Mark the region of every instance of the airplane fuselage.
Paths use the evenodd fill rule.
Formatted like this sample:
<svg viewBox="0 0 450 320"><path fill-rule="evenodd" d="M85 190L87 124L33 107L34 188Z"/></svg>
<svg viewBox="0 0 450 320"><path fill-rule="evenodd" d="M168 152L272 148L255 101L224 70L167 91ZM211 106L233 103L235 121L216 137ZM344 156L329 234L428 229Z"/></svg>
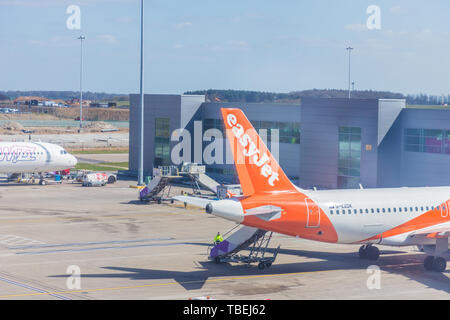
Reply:
<svg viewBox="0 0 450 320"><path fill-rule="evenodd" d="M55 144L36 142L0 142L0 173L22 173L45 172L64 170L75 166L77 162L75 157L71 155L61 147Z"/></svg>
<svg viewBox="0 0 450 320"><path fill-rule="evenodd" d="M244 199L240 199L244 212L251 212L254 208L270 206L281 209L281 215L272 220L265 220L256 215L244 215L243 224L297 237L324 242L349 244L364 243L377 243L398 246L433 243L433 239L428 239L424 237L408 237L413 232L430 227L435 227L441 224L450 224L450 200L449 202L450 187L434 187L428 188L369 189L355 190L309 191L288 193L270 194L270 202L267 201L268 195L253 195Z"/></svg>

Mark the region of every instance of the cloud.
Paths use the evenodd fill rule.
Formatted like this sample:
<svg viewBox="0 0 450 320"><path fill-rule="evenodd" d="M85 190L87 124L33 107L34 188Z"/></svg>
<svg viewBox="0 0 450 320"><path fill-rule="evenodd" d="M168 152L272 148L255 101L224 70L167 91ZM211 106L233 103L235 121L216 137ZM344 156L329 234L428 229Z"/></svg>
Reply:
<svg viewBox="0 0 450 320"><path fill-rule="evenodd" d="M190 22L181 22L183 23L179 23L175 25L175 28L178 29L183 29L187 28L192 27L193 24Z"/></svg>
<svg viewBox="0 0 450 320"><path fill-rule="evenodd" d="M350 24L345 26L345 30L355 32L363 32L368 30L367 26L363 24Z"/></svg>
<svg viewBox="0 0 450 320"><path fill-rule="evenodd" d="M239 47L243 48L244 47L248 47L248 42L240 40L232 40L228 42L229 45L233 47Z"/></svg>
<svg viewBox="0 0 450 320"><path fill-rule="evenodd" d="M177 44L173 45L173 48L176 49L180 49L184 47L184 45L180 44Z"/></svg>
<svg viewBox="0 0 450 320"><path fill-rule="evenodd" d="M402 15L407 13L408 12L407 9L404 8L400 6L395 6L391 8L390 9L390 13L397 15Z"/></svg>
<svg viewBox="0 0 450 320"><path fill-rule="evenodd" d="M0 0L0 6L9 7L41 7L62 6L67 6L73 4L74 0ZM102 4L100 5L107 4L123 4L132 3L136 0L78 0L77 5L89 5Z"/></svg>
<svg viewBox="0 0 450 320"><path fill-rule="evenodd" d="M121 16L123 17L118 17L116 20L116 22L125 24L129 24L134 22L136 20L132 17L128 16Z"/></svg>
<svg viewBox="0 0 450 320"><path fill-rule="evenodd" d="M30 45L34 46L49 47L69 47L78 46L80 42L75 39L77 38L66 36L51 36L51 37L44 39L38 40L40 39L32 39L27 41Z"/></svg>
<svg viewBox="0 0 450 320"><path fill-rule="evenodd" d="M119 40L115 36L107 34L101 34L103 35L98 35L96 38L106 43L111 44L118 44L119 42Z"/></svg>

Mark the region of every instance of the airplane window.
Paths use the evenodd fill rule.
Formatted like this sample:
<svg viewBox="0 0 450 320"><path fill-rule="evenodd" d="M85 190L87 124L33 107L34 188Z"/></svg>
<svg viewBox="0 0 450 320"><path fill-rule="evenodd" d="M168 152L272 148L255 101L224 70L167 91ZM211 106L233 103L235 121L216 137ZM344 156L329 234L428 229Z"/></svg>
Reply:
<svg viewBox="0 0 450 320"><path fill-rule="evenodd" d="M415 207L415 211L417 212L418 211L418 207Z"/></svg>
<svg viewBox="0 0 450 320"><path fill-rule="evenodd" d="M399 211L400 212L402 212L402 208L400 206Z"/></svg>
<svg viewBox="0 0 450 320"><path fill-rule="evenodd" d="M340 212L338 211L340 210L336 210L336 213L338 216Z"/></svg>
<svg viewBox="0 0 450 320"><path fill-rule="evenodd" d="M374 213L374 209L372 207L371 212L372 213Z"/></svg>
<svg viewBox="0 0 450 320"><path fill-rule="evenodd" d="M425 210L423 208L423 207L420 207L421 211Z"/></svg>
<svg viewBox="0 0 450 320"><path fill-rule="evenodd" d="M396 208L393 208L393 212L396 213Z"/></svg>
<svg viewBox="0 0 450 320"><path fill-rule="evenodd" d="M380 209L378 208L376 209L377 213L380 213Z"/></svg>
<svg viewBox="0 0 450 320"><path fill-rule="evenodd" d="M342 210L342 214L346 215L345 214L345 210Z"/></svg>
<svg viewBox="0 0 450 320"><path fill-rule="evenodd" d="M370 213L369 212L369 210L367 209L365 209L366 214Z"/></svg>
<svg viewBox="0 0 450 320"><path fill-rule="evenodd" d="M382 213L385 213L386 212L385 208L382 208Z"/></svg>
<svg viewBox="0 0 450 320"><path fill-rule="evenodd" d="M391 208L386 209L388 210L388 213L391 213Z"/></svg>
<svg viewBox="0 0 450 320"><path fill-rule="evenodd" d="M333 210L330 210L330 214L333 215Z"/></svg>
<svg viewBox="0 0 450 320"><path fill-rule="evenodd" d="M351 214L351 210L349 208L348 213L349 214Z"/></svg>
<svg viewBox="0 0 450 320"><path fill-rule="evenodd" d="M360 209L360 214L363 214L363 209Z"/></svg>
<svg viewBox="0 0 450 320"><path fill-rule="evenodd" d="M426 211L430 210L429 209L428 205L427 207L426 205Z"/></svg>

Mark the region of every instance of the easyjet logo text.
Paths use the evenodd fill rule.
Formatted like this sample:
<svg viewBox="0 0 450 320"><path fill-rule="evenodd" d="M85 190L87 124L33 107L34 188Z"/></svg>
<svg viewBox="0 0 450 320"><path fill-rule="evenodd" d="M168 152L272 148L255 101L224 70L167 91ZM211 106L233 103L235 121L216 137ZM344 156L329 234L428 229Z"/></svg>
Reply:
<svg viewBox="0 0 450 320"><path fill-rule="evenodd" d="M261 153L254 141L251 138L245 131L242 125L237 122L237 117L233 114L227 114L227 123L236 139L242 147L242 154L247 158L251 160L256 166L260 168L260 174L266 178L269 185L274 186L275 181L279 181L279 176L277 172L275 172L270 164L270 159L266 152Z"/></svg>

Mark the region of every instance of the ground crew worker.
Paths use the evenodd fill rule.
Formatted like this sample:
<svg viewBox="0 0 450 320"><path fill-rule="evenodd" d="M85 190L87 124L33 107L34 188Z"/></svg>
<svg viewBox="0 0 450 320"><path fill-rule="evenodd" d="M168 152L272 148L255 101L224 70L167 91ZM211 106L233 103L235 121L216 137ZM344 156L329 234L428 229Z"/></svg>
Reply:
<svg viewBox="0 0 450 320"><path fill-rule="evenodd" d="M223 241L223 239L219 232L218 232L214 239L214 241L215 245L216 245Z"/></svg>

